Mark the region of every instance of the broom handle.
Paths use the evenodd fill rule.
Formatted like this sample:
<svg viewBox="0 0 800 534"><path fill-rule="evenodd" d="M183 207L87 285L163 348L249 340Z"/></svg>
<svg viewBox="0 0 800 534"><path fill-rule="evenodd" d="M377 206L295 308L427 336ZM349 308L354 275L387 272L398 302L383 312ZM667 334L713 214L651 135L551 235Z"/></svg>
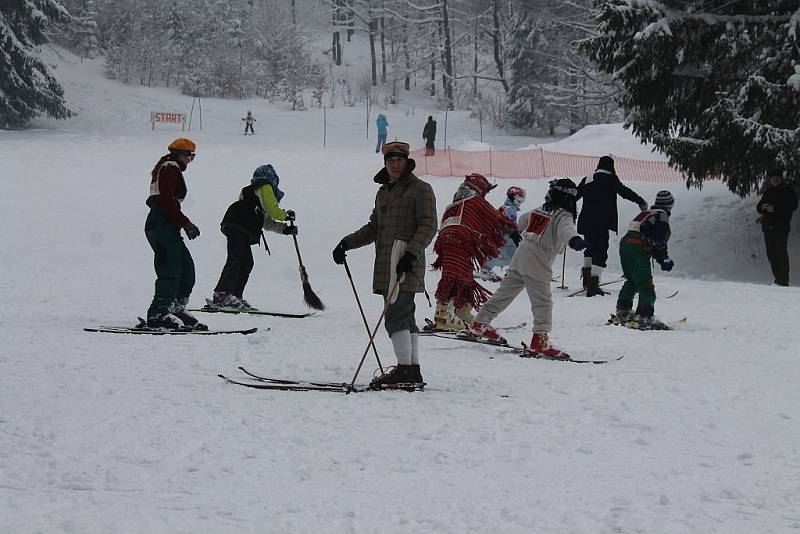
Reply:
<svg viewBox="0 0 800 534"><path fill-rule="evenodd" d="M351 284L358 307L366 330L369 336L370 331L367 320L362 306L348 265L346 259L344 261L344 266L346 270L346 273ZM377 350L373 342L371 345L375 355L379 368L382 374L384 372L381 361L378 355Z"/></svg>
<svg viewBox="0 0 800 534"><path fill-rule="evenodd" d="M304 281L307 279L307 275L305 271L305 268L302 261L296 234L292 232L292 236L296 253L298 258L299 268ZM294 226L294 220L290 220L289 225L293 227Z"/></svg>
<svg viewBox="0 0 800 534"><path fill-rule="evenodd" d="M370 336L368 344L360 361L350 385L352 387L353 387L367 355L369 351L370 346L373 346L374 338L378 330L391 303L389 299L402 282L399 276L394 285L389 292L387 296L386 302L375 326Z"/></svg>

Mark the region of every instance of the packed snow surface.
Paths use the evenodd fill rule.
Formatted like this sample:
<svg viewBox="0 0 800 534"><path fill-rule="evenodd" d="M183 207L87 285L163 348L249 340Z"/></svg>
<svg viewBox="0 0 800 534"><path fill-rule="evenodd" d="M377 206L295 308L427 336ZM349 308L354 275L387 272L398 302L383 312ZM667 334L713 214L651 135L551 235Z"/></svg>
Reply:
<svg viewBox="0 0 800 534"><path fill-rule="evenodd" d="M681 184L626 183L650 201L662 187L676 195L669 253L677 265L671 274L656 271L656 314L667 322L689 317L672 332L641 332L605 325L620 285L610 285L612 296L570 299L555 281L553 342L578 358L623 359L603 366L521 359L495 348L430 337L421 339L422 372L429 386L423 393L389 392L354 394L256 391L223 383L217 373L241 377L238 366L276 377L350 381L368 340L346 272L330 260L338 239L367 222L376 190L372 177L383 162L374 152L374 118L363 107L327 109L327 145L323 147L323 111L291 112L281 103L203 99L203 130L195 107L191 132L149 128L149 111L189 111L193 100L170 90L126 87L102 78L102 65L65 56L57 68L77 117L67 122L41 121L34 130L0 132L0 210L3 214L0 296L0 531L11 533L343 532L360 533L780 533L800 530L800 455L799 290L773 286L754 209L755 197L739 199L717 182L689 191ZM152 254L143 233L150 170L171 139L186 134L198 143L197 157L186 172L189 194L182 208L203 233L188 244L198 270L192 305L210 296L225 259L225 240L218 228L222 215L259 164L273 163L286 195L281 205L297 211L298 240L311 285L328 309L304 320L241 316L202 315L211 328L259 327L253 336L165 337L87 333L83 326L131 325L145 313L153 292ZM305 312L294 245L287 236L267 234L272 255L254 247L256 265L244 296L263 310ZM499 149L543 145L564 151L642 157L648 151L618 125L604 125L563 140L506 137L492 129L482 141ZM428 114L436 116L443 143L443 113L403 104L386 109L391 136L422 146L421 131ZM348 262L371 328L383 304L371 291L372 247L349 251ZM463 113L450 113L447 128L451 146L480 147L478 124ZM539 205L547 182L503 180L488 199L499 206L508 185L520 185L528 190L526 210ZM499 327L532 320L524 293L495 323ZM430 178L442 212L461 178ZM579 289L580 254L567 252L564 280L571 290ZM607 281L620 277L617 237L612 235ZM790 246L793 282L800 281L796 219ZM376 344L385 365L394 362L386 332L380 331ZM256 135L244 137L241 118L248 108L257 116ZM634 216L635 205L619 200L621 229ZM418 322L434 313L421 294L416 300ZM367 381L377 366L371 353L358 381ZM529 330L508 331L511 343L530 340ZM429 271L425 283L432 294L440 274Z"/></svg>

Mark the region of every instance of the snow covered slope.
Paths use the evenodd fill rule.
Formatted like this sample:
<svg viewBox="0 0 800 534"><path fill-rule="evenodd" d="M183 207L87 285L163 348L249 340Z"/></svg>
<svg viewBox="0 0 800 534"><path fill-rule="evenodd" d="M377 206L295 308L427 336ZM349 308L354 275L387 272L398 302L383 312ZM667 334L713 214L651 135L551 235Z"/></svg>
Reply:
<svg viewBox="0 0 800 534"><path fill-rule="evenodd" d="M210 295L225 258L225 242L217 227L222 215L258 164L272 163L282 178L285 207L297 210L300 246L312 285L329 309L304 320L224 316L204 316L211 327L260 327L254 336L151 338L85 333L81 327L98 324L129 324L146 311L153 291L152 255L143 232L150 169L177 131L150 130L149 111L188 111L192 100L171 91L120 86L101 77L102 65L65 58L57 71L79 116L70 122L41 121L37 130L0 133L0 210L3 216L0 294L0 519L3 533L337 532L686 533L788 532L800 528L800 424L800 382L797 371L799 290L772 286L751 199L739 200L718 183L688 192L680 183L670 188L676 197L670 253L677 265L672 274L656 273L657 292L663 297L679 289L677 297L657 301L657 315L668 321L689 316L675 332L636 332L604 325L615 298L569 298L555 287L554 342L578 357L624 359L601 367L523 360L491 348L426 337L422 342L423 373L430 386L425 393L386 392L348 395L254 391L223 384L216 373L236 375L239 364L268 375L349 381L366 344L366 336L346 275L329 257L340 237L367 221L376 189L371 177L382 165L374 150L374 131L362 107L327 110L327 147L322 147L322 111L295 112L259 101L203 100L203 130L186 134L198 142L198 156L187 172L189 194L182 207L203 233L189 244L198 270L193 304ZM304 310L294 248L287 237L269 234L271 257L260 247L246 295L255 306L282 311ZM642 158L642 148L617 126L583 131L583 148ZM381 302L370 294L372 251L350 251L348 260L369 322L378 318ZM423 120L435 111L389 109L390 135L420 145ZM479 127L463 113L448 114L449 136L475 144ZM530 320L529 304L522 296L496 322L499 326ZM552 140L506 137L491 131L488 142L502 148L548 143ZM441 210L451 198L459 178L431 179ZM544 196L546 182L506 182L528 189L528 209ZM565 283L577 290L580 256L568 253ZM256 136L243 137L240 118L249 107L257 117ZM800 280L796 220L791 248L794 281ZM637 192L652 200L658 185L629 183ZM620 275L613 239L607 280ZM394 360L383 332L377 346L385 363ZM635 206L620 201L620 225L630 220ZM423 296L417 299L419 320L433 315ZM508 332L512 342L529 341L528 331ZM439 276L431 271L425 281L431 293ZM499 205L506 181L490 197ZM376 365L369 359L363 381ZM558 141L562 150L577 141Z"/></svg>

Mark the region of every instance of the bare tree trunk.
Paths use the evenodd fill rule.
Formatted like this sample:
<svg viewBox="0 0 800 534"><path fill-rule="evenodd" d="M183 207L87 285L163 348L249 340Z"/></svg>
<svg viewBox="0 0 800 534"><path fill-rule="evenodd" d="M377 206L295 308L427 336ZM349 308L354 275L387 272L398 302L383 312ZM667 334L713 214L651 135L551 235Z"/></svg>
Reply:
<svg viewBox="0 0 800 534"><path fill-rule="evenodd" d="M430 92L430 96L435 98L436 94L436 79L435 81L436 73L436 59L435 54L431 59L431 69Z"/></svg>
<svg viewBox="0 0 800 534"><path fill-rule="evenodd" d="M500 81L506 93L509 93L509 85L505 78L504 59L504 53L501 38L501 30L500 25L498 0L493 0L493 29L492 33L493 45L493 51L494 59Z"/></svg>
<svg viewBox="0 0 800 534"><path fill-rule="evenodd" d="M404 19L403 24L403 33L402 44L403 52L405 63L405 70L406 70L404 82L404 88L406 91L410 90L410 81L411 65L409 52L408 47L408 26L406 21Z"/></svg>
<svg viewBox="0 0 800 534"><path fill-rule="evenodd" d="M479 29L478 23L478 19L477 16L475 20L474 39L474 51L473 74L473 97L477 97L478 92L477 87L477 73L479 65L478 56Z"/></svg>
<svg viewBox="0 0 800 534"><path fill-rule="evenodd" d="M377 20L372 17L372 13L370 13L369 28L370 57L371 67L371 82L372 86L377 86L377 65L375 45L375 36L377 24Z"/></svg>
<svg viewBox="0 0 800 534"><path fill-rule="evenodd" d="M446 101L446 106L448 110L454 110L453 93L453 84L454 76L453 67L452 48L448 8L447 0L442 0L442 16L441 29L444 42L444 48L443 52L444 56L443 75L443 90Z"/></svg>
<svg viewBox="0 0 800 534"><path fill-rule="evenodd" d="M381 3L380 26L380 34L381 56L381 82L386 84L386 57L385 34L385 19L383 9L383 0Z"/></svg>
<svg viewBox="0 0 800 534"><path fill-rule="evenodd" d="M291 5L292 23L295 27L297 25L296 8L296 0L291 0Z"/></svg>

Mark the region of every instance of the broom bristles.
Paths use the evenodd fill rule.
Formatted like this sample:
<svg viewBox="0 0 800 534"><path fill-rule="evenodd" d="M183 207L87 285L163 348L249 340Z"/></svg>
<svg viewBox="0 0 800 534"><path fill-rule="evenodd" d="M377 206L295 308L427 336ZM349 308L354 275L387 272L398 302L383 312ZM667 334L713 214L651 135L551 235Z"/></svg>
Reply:
<svg viewBox="0 0 800 534"><path fill-rule="evenodd" d="M314 309L322 311L326 308L320 298L316 295L308 282L304 282L303 285L304 300L307 306Z"/></svg>

